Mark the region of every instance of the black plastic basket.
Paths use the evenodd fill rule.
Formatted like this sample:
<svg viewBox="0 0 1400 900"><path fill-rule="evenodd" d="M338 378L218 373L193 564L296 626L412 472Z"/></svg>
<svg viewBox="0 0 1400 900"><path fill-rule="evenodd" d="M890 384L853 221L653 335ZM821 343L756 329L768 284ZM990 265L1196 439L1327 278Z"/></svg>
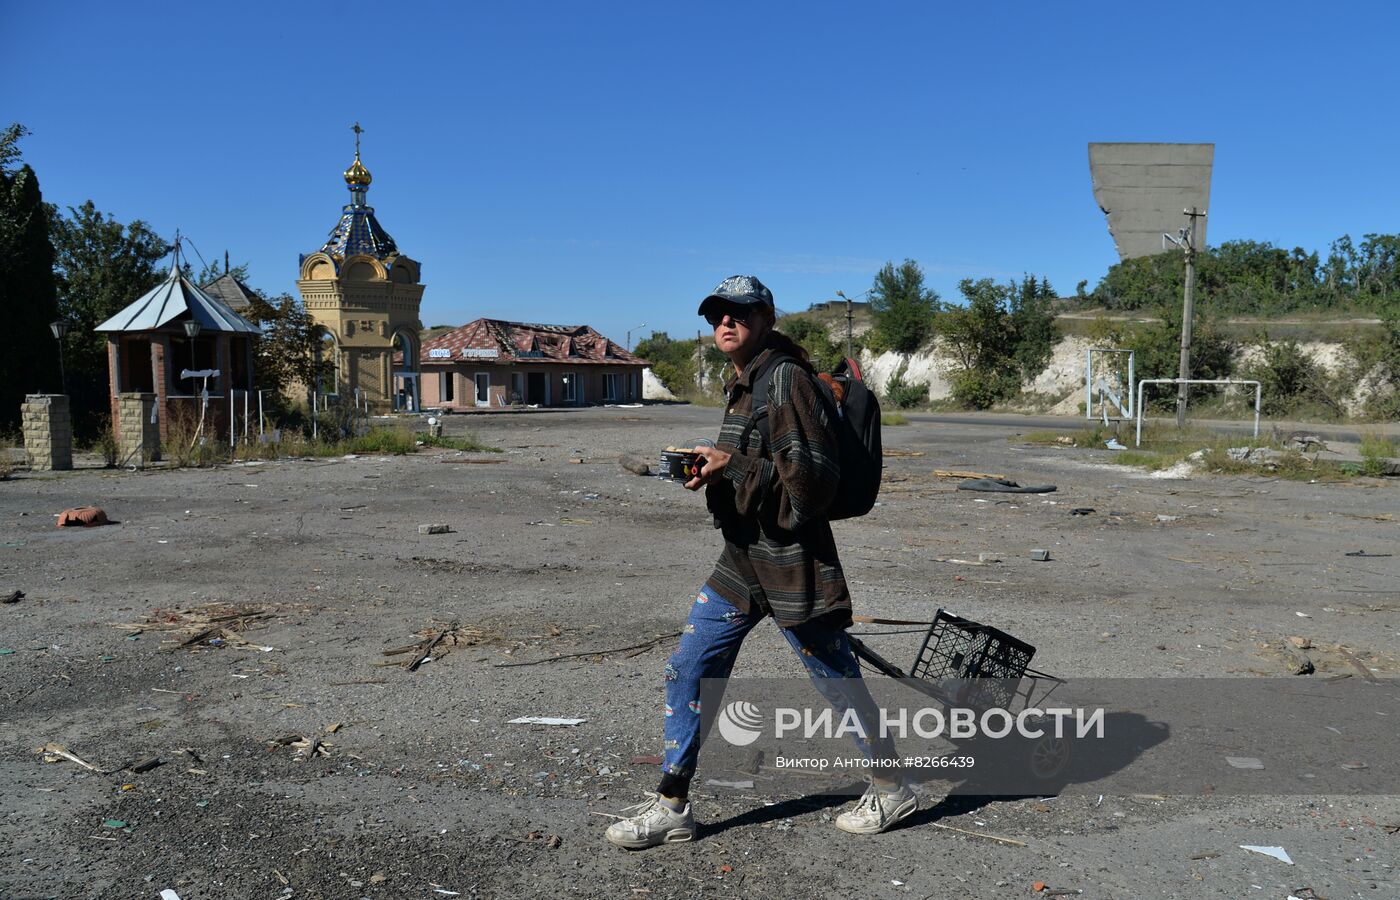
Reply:
<svg viewBox="0 0 1400 900"><path fill-rule="evenodd" d="M1018 688L1036 651L1034 647L998 629L965 619L939 609L920 648L910 671L910 677L946 684L963 682L948 693L955 694L957 701L974 707L1010 709L1017 698Z"/></svg>

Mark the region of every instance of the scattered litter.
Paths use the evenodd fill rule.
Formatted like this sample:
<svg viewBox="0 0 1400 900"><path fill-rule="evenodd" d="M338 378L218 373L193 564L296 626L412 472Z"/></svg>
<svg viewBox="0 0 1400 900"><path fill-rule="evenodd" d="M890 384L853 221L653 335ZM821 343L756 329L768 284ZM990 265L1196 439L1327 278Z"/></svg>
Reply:
<svg viewBox="0 0 1400 900"><path fill-rule="evenodd" d="M1004 474L997 474L961 471L943 470L936 469L933 474L939 478L980 479L1002 479L1006 477Z"/></svg>
<svg viewBox="0 0 1400 900"><path fill-rule="evenodd" d="M529 724L551 726L576 726L589 721L585 718L554 717L546 716L524 716L508 721L507 724Z"/></svg>
<svg viewBox="0 0 1400 900"><path fill-rule="evenodd" d="M149 758L133 764L128 768L134 773L139 774L143 774L156 768L162 764L161 758L157 756Z"/></svg>
<svg viewBox="0 0 1400 900"><path fill-rule="evenodd" d="M211 603L203 606L182 610L155 609L140 623L114 623L115 627L137 634L147 631L162 631L173 632L177 638L183 636L182 640L166 642L165 650L206 647L217 648L235 644L244 649L255 649L262 652L271 652L274 648L253 644L241 636L240 632L271 617L262 608L253 606L233 606L221 603Z"/></svg>
<svg viewBox="0 0 1400 900"><path fill-rule="evenodd" d="M999 563L1002 561L998 555L993 553L979 553L978 558L978 562L984 564Z"/></svg>
<svg viewBox="0 0 1400 900"><path fill-rule="evenodd" d="M1262 761L1258 758L1226 756L1225 759L1230 766L1238 769L1263 770L1265 767Z"/></svg>
<svg viewBox="0 0 1400 900"><path fill-rule="evenodd" d="M1093 514L1096 510L1093 508L1082 508L1072 508L1070 511L1071 516L1087 516Z"/></svg>
<svg viewBox="0 0 1400 900"><path fill-rule="evenodd" d="M957 490L988 492L1023 493L1049 493L1057 490L1056 485L1031 485L1023 486L1016 482L1002 478L977 478L964 481L957 485Z"/></svg>
<svg viewBox="0 0 1400 900"><path fill-rule="evenodd" d="M182 900L182 899L177 892L171 889L164 889L160 891L159 900Z"/></svg>
<svg viewBox="0 0 1400 900"><path fill-rule="evenodd" d="M711 786L738 789L754 789L754 781L750 780L732 781L713 779L706 779L705 786Z"/></svg>
<svg viewBox="0 0 1400 900"><path fill-rule="evenodd" d="M1289 636L1287 639L1291 645L1299 649L1310 649L1313 645L1309 638L1301 636Z"/></svg>
<svg viewBox="0 0 1400 900"><path fill-rule="evenodd" d="M1115 451L1121 451L1129 449L1115 438L1112 438L1104 442L1107 449Z"/></svg>
<svg viewBox="0 0 1400 900"><path fill-rule="evenodd" d="M1174 515L1159 514L1155 516L1155 521L1159 522L1168 523L1177 521L1182 517Z"/></svg>
<svg viewBox="0 0 1400 900"><path fill-rule="evenodd" d="M401 665L409 671L416 671L420 665L433 659L432 652L446 639L451 639L452 645L463 643L470 646L480 642L485 633L480 628L464 627L455 622L430 632L419 643L382 651L383 656L396 656L406 654L412 654L406 662L381 662L378 666L388 666Z"/></svg>
<svg viewBox="0 0 1400 900"><path fill-rule="evenodd" d="M434 535L451 533L452 530L449 524L420 524L418 527L418 533L422 535Z"/></svg>
<svg viewBox="0 0 1400 900"><path fill-rule="evenodd" d="M680 636L681 632L677 631L661 635L640 643L623 647L599 650L583 651L549 657L543 659L504 663L498 663L493 667L513 667L528 666L584 657L602 656L630 651L628 657L639 655L654 647L660 643Z"/></svg>
<svg viewBox="0 0 1400 900"><path fill-rule="evenodd" d="M1363 770L1369 768L1369 767L1366 763L1357 761L1352 761L1350 762L1342 763L1341 768L1349 770Z"/></svg>
<svg viewBox="0 0 1400 900"><path fill-rule="evenodd" d="M104 770L82 759L62 745L55 743L48 743L34 752L44 754L44 762L52 763L62 759L72 762L88 770L101 774L105 774Z"/></svg>
<svg viewBox="0 0 1400 900"><path fill-rule="evenodd" d="M1034 561L1049 561L1051 557L1049 549L1032 549L1030 552L1030 558Z"/></svg>
<svg viewBox="0 0 1400 900"><path fill-rule="evenodd" d="M1359 558L1387 558L1393 555L1389 553L1373 553L1363 550L1346 552L1344 556Z"/></svg>
<svg viewBox="0 0 1400 900"><path fill-rule="evenodd" d="M1295 865L1283 847L1275 846L1239 845L1241 849L1272 857L1289 865Z"/></svg>
<svg viewBox="0 0 1400 900"><path fill-rule="evenodd" d="M1221 852L1211 851L1191 855L1190 860L1206 860L1218 858L1221 856Z"/></svg>
<svg viewBox="0 0 1400 900"><path fill-rule="evenodd" d="M104 820L103 827L119 830L127 828L128 826L126 822L122 820L114 819L108 819Z"/></svg>
<svg viewBox="0 0 1400 900"><path fill-rule="evenodd" d="M1013 839L963 829L937 822L929 822L928 824L940 829L952 831L961 834L988 839L1012 846L1024 847L1028 846L1025 842Z"/></svg>
<svg viewBox="0 0 1400 900"><path fill-rule="evenodd" d="M0 603L7 604L14 604L25 597L25 592L18 590L14 590L9 594L0 599Z"/></svg>
<svg viewBox="0 0 1400 900"><path fill-rule="evenodd" d="M630 763L634 765L661 765L664 761L663 756L635 756L631 758Z"/></svg>
<svg viewBox="0 0 1400 900"><path fill-rule="evenodd" d="M1303 612L1295 612L1295 616L1302 618L1312 618L1312 616Z"/></svg>
<svg viewBox="0 0 1400 900"><path fill-rule="evenodd" d="M90 506L72 508L65 510L58 515L57 527L91 527L112 524L102 509Z"/></svg>

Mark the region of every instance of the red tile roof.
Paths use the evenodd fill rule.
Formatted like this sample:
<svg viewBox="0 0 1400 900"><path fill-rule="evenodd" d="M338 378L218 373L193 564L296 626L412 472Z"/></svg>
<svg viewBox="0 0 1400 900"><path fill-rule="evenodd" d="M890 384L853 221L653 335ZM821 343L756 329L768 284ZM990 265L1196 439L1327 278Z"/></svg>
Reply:
<svg viewBox="0 0 1400 900"><path fill-rule="evenodd" d="M438 364L464 359L483 361L579 365L649 365L644 361L586 325L568 326L522 323L482 318L422 343L420 361L425 364Z"/></svg>

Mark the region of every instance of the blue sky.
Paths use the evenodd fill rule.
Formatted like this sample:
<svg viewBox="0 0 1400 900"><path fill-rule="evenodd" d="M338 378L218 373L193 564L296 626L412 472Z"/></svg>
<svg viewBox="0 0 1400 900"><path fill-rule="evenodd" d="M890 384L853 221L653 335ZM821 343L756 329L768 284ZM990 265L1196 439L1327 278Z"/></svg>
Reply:
<svg viewBox="0 0 1400 900"><path fill-rule="evenodd" d="M1042 4L1020 3L398 3L15 3L4 8L7 51L0 59L0 118L32 129L22 148L50 201L73 206L88 199L124 220L142 218L168 237L179 227L211 262L227 249L264 292L293 291L299 255L319 248L349 197L340 174L353 158L352 122L364 125L363 159L376 178L368 198L403 251L424 263L424 324L459 324L481 315L592 326L621 341L630 327L693 334L696 301L728 273L759 274L784 310L866 290L883 261L915 258L944 299L956 298L959 278L1043 273L1065 295L1083 278L1093 285L1117 256L1090 189L1088 141L1203 141L1216 143L1209 240L1248 238L1319 250L1340 233L1400 232L1400 69L1394 61L1400 5L1392 3Z"/></svg>

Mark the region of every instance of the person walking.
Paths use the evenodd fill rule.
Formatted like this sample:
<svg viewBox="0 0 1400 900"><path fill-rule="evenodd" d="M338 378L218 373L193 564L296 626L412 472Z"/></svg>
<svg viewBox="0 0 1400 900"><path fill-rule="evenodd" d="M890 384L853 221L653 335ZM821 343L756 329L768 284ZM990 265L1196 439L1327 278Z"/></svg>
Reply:
<svg viewBox="0 0 1400 900"><path fill-rule="evenodd" d="M659 788L605 831L608 841L631 850L695 839L696 825L688 795L703 738L700 699L702 679L729 677L744 638L762 619L771 616L815 684L841 716L851 707L866 721L873 706L845 631L851 623L851 601L827 515L840 475L836 422L802 348L777 330L773 295L755 276L730 276L701 301L698 312L713 328L716 347L728 357L735 370L725 382L726 410L715 446L696 447L705 464L685 488L705 491L707 504L725 543L716 567L693 602L678 647L665 666L664 753ZM855 743L866 759L885 763L855 806L837 817L836 826L847 833L867 834L885 831L917 810L917 794L896 775L894 742L875 734L872 722ZM753 397L756 378L768 371L766 397ZM756 423L766 409L767 429Z"/></svg>

